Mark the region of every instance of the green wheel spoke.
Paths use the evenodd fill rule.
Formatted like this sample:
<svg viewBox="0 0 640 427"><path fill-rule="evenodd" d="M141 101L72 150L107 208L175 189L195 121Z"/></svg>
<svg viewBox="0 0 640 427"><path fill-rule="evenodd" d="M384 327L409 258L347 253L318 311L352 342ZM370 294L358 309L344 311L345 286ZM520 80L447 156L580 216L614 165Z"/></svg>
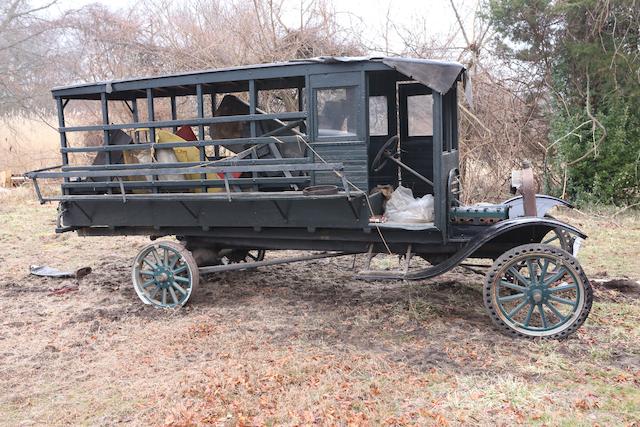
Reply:
<svg viewBox="0 0 640 427"><path fill-rule="evenodd" d="M183 283L189 283L192 281L188 278L187 278L179 276L174 276L174 280L177 281L179 281Z"/></svg>
<svg viewBox="0 0 640 427"><path fill-rule="evenodd" d="M155 276L155 273L151 271L145 270L141 270L140 273L141 275L150 276Z"/></svg>
<svg viewBox="0 0 640 427"><path fill-rule="evenodd" d="M176 257L172 259L169 265L170 270L171 269L174 269L176 264L177 264L181 257L180 256L176 254L175 256Z"/></svg>
<svg viewBox="0 0 640 427"><path fill-rule="evenodd" d="M524 298L525 298L525 294L523 293L519 293L521 294L517 294L504 297L499 297L498 300L500 302L505 302L517 300Z"/></svg>
<svg viewBox="0 0 640 427"><path fill-rule="evenodd" d="M184 265L178 268L173 271L173 274L178 274L187 270L187 265Z"/></svg>
<svg viewBox="0 0 640 427"><path fill-rule="evenodd" d="M173 288L177 289L178 291L184 295L187 295L187 291L177 284L177 283L174 282L171 284Z"/></svg>
<svg viewBox="0 0 640 427"><path fill-rule="evenodd" d="M170 294L174 304L176 305L180 302L179 301L173 288L174 287L170 287L169 290Z"/></svg>
<svg viewBox="0 0 640 427"><path fill-rule="evenodd" d="M548 299L559 303L567 305L573 306L577 303L574 301L573 301L558 297L554 295L549 295Z"/></svg>
<svg viewBox="0 0 640 427"><path fill-rule="evenodd" d="M514 284L505 280L501 280L500 282L500 286L505 287L510 289L519 291L523 292L527 290L527 288L516 284Z"/></svg>
<svg viewBox="0 0 640 427"><path fill-rule="evenodd" d="M535 307L533 304L530 304L530 306L523 324L526 327L528 327Z"/></svg>
<svg viewBox="0 0 640 427"><path fill-rule="evenodd" d="M560 322L564 322L568 316L564 316L554 305L548 302L547 301L546 306L562 321Z"/></svg>
<svg viewBox="0 0 640 427"><path fill-rule="evenodd" d="M156 248L152 248L151 253L153 256L155 260L157 265L160 265L161 263L158 252L157 252Z"/></svg>
<svg viewBox="0 0 640 427"><path fill-rule="evenodd" d="M526 261L528 272L529 270L529 279L532 284L536 284L537 282L537 263L532 262L532 258L528 258Z"/></svg>
<svg viewBox="0 0 640 427"><path fill-rule="evenodd" d="M567 273L567 271L564 267L560 267L558 271L551 276L548 280L544 281L543 286L547 287L551 284L560 279Z"/></svg>
<svg viewBox="0 0 640 427"><path fill-rule="evenodd" d="M528 304L528 300L526 299L523 301L510 312L508 313L508 317L511 318L519 312Z"/></svg>
<svg viewBox="0 0 640 427"><path fill-rule="evenodd" d="M167 290L168 289L164 288L162 290L162 304L165 305L166 305L167 294Z"/></svg>
<svg viewBox="0 0 640 427"><path fill-rule="evenodd" d="M160 288L158 287L156 287L156 288L152 290L152 292L148 295L149 299L154 299L157 294L158 293Z"/></svg>
<svg viewBox="0 0 640 427"><path fill-rule="evenodd" d="M523 285L528 286L530 285L530 282L526 279L513 267L512 267L508 269L508 272L512 274L517 280L523 284Z"/></svg>
<svg viewBox="0 0 640 427"><path fill-rule="evenodd" d="M575 283L573 284L561 285L556 287L548 288L548 291L551 292L559 292L567 290L576 289L577 289L577 285Z"/></svg>
<svg viewBox="0 0 640 427"><path fill-rule="evenodd" d="M157 265L152 263L148 260L145 258L143 258L143 262L147 264L150 268L154 269L158 266Z"/></svg>
<svg viewBox="0 0 640 427"><path fill-rule="evenodd" d="M163 264L166 266L170 265L169 264L169 252L167 248L163 248L164 253L163 254Z"/></svg>
<svg viewBox="0 0 640 427"><path fill-rule="evenodd" d="M544 283L544 279L547 273L548 268L549 264L549 260L545 258L541 267L541 273L540 271L539 281L542 283Z"/></svg>
<svg viewBox="0 0 640 427"><path fill-rule="evenodd" d="M152 280L147 281L142 284L142 288L146 289L147 288L151 285L155 285L155 280L152 279Z"/></svg>
<svg viewBox="0 0 640 427"><path fill-rule="evenodd" d="M544 314L544 309L542 304L539 304L538 307L538 311L539 311L543 326L543 328L547 329L548 328L548 324L545 313Z"/></svg>

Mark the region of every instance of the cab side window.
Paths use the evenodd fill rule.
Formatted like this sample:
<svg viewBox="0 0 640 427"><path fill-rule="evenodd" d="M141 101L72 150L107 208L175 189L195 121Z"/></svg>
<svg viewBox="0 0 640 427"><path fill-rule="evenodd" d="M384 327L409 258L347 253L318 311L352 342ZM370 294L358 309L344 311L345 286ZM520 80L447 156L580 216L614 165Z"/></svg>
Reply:
<svg viewBox="0 0 640 427"><path fill-rule="evenodd" d="M369 136L384 136L389 134L388 123L388 111L387 96L369 96Z"/></svg>
<svg viewBox="0 0 640 427"><path fill-rule="evenodd" d="M357 132L357 115L356 92L355 87L342 87L338 88L316 89L316 99L317 117L316 124L318 137L356 136Z"/></svg>
<svg viewBox="0 0 640 427"><path fill-rule="evenodd" d="M433 136L433 97L430 95L411 95L407 97L408 129L408 136Z"/></svg>

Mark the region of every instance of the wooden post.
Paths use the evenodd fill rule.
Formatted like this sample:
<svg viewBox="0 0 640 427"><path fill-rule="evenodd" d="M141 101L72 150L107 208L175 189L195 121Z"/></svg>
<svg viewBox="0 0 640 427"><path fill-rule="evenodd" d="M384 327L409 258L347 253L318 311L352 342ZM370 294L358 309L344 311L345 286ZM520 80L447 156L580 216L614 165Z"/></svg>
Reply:
<svg viewBox="0 0 640 427"><path fill-rule="evenodd" d="M9 188L12 186L12 182L11 177L12 175L11 170L7 169L8 170L0 171L0 187Z"/></svg>

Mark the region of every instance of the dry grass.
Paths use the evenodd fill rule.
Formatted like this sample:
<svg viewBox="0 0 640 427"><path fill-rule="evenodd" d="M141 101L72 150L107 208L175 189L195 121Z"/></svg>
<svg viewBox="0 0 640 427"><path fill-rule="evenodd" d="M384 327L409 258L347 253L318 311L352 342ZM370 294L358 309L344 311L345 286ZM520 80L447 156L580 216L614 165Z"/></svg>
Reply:
<svg viewBox="0 0 640 427"><path fill-rule="evenodd" d="M616 209L601 209L584 214L573 211L567 211L563 219L579 227L584 227L588 232L589 237L581 255L581 262L588 266L592 274L600 276L606 275L613 276L619 276L623 275L640 279L640 213L636 211L631 211L621 215L614 216Z"/></svg>
<svg viewBox="0 0 640 427"><path fill-rule="evenodd" d="M40 120L16 117L0 119L0 170L10 170L14 173L21 173L31 170L53 165L60 164L59 146L60 142L58 132ZM52 124L56 123L55 118L47 118L48 123Z"/></svg>
<svg viewBox="0 0 640 427"><path fill-rule="evenodd" d="M495 332L483 310L479 288L481 277L460 272L417 283L366 283L352 280L349 259L335 259L206 277L188 307L174 311L159 311L139 303L129 281L129 262L146 240L142 238L80 238L72 234L53 235L55 206L39 206L29 198L29 190L21 189L0 195L0 241L5 249L0 256L0 300L3 316L0 332L0 414L0 425L71 424L106 425L125 423L136 425L300 425L304 424L479 425L629 425L640 423L640 302L636 297L598 286L592 316L577 334L564 342L513 340ZM592 234L580 258L590 274L640 276L636 261L640 251L639 220L625 217L609 229L606 221L578 216L570 219ZM27 265L41 263L63 268L91 265L95 272L80 281L36 278L27 274ZM79 290L52 297L49 290L79 284ZM632 261L612 264L617 257Z"/></svg>

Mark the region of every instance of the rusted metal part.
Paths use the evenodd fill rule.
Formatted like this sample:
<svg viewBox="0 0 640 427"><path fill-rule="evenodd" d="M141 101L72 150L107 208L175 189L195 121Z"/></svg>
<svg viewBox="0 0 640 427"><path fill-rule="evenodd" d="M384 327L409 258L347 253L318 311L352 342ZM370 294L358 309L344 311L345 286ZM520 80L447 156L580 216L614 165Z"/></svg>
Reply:
<svg viewBox="0 0 640 427"><path fill-rule="evenodd" d="M530 162L524 161L522 164L522 169L512 171L512 192L521 194L523 200L524 216L537 216L536 195L536 187L532 168Z"/></svg>
<svg viewBox="0 0 640 427"><path fill-rule="evenodd" d="M318 185L314 186L310 186L302 190L304 196L319 195L327 195L338 194L339 190L337 186L333 185Z"/></svg>
<svg viewBox="0 0 640 427"><path fill-rule="evenodd" d="M530 166L523 168L522 173L522 185L519 190L523 197L524 206L524 210L525 216L537 216L536 195L536 191L534 178L533 174L533 170Z"/></svg>
<svg viewBox="0 0 640 427"><path fill-rule="evenodd" d="M62 278L74 278L79 279L91 273L92 270L91 267L83 267L79 268L74 271L63 271L47 266L43 266L31 265L29 271L30 269L30 274L43 277Z"/></svg>

